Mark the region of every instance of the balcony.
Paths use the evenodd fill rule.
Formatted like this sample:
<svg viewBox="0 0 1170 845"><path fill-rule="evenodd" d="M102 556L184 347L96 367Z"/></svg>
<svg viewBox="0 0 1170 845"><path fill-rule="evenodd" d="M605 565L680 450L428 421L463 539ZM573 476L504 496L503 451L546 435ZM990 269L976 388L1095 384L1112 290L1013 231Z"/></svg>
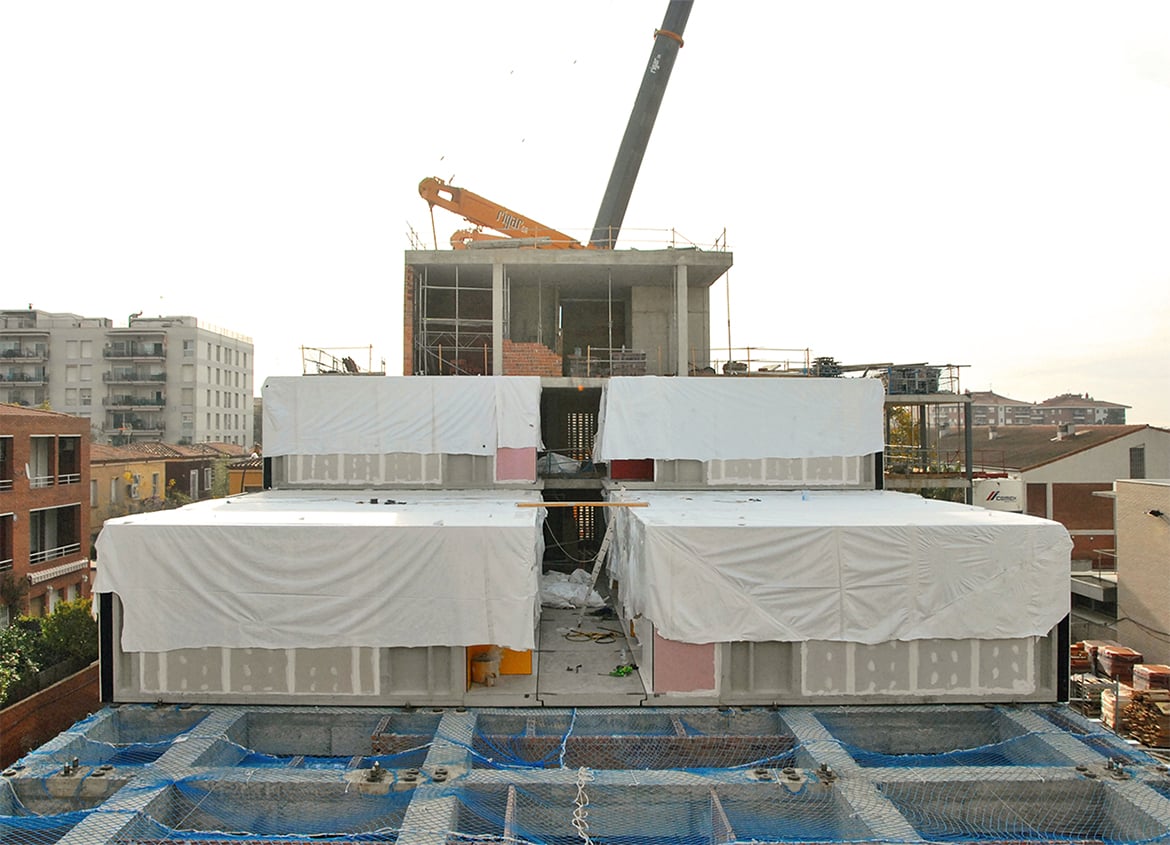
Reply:
<svg viewBox="0 0 1170 845"><path fill-rule="evenodd" d="M38 564L57 559L80 551L80 543L71 543L66 545L30 552L29 560L31 564Z"/></svg>
<svg viewBox="0 0 1170 845"><path fill-rule="evenodd" d="M48 349L47 345L38 345L20 346L11 347L0 349L0 361L11 361L15 359L23 361L44 361L48 359Z"/></svg>
<svg viewBox="0 0 1170 845"><path fill-rule="evenodd" d="M0 383L20 384L43 385L47 379L46 372L42 369L34 372L10 371L0 374Z"/></svg>
<svg viewBox="0 0 1170 845"><path fill-rule="evenodd" d="M144 383L166 383L166 373L153 374L132 370L119 369L103 373L102 380L107 383L127 384Z"/></svg>
<svg viewBox="0 0 1170 845"><path fill-rule="evenodd" d="M103 405L108 408L112 408L127 407L131 408L142 407L165 407L166 403L165 397L160 398L154 397L145 397L121 395L117 396L107 397L103 399Z"/></svg>
<svg viewBox="0 0 1170 845"><path fill-rule="evenodd" d="M110 346L103 350L103 357L109 359L166 359L166 348L164 343L130 343Z"/></svg>

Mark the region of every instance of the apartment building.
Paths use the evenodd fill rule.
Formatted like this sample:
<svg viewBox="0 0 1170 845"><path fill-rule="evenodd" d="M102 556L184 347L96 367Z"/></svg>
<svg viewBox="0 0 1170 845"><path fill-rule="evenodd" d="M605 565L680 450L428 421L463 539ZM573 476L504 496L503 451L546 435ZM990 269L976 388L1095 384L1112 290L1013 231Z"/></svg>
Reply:
<svg viewBox="0 0 1170 845"><path fill-rule="evenodd" d="M90 595L89 523L89 431L87 421L64 414L0 404L0 584L4 588L0 600L0 626L6 625L12 616L26 613L35 616L50 613L57 602Z"/></svg>
<svg viewBox="0 0 1170 845"><path fill-rule="evenodd" d="M191 316L144 317L132 314L123 328L106 319L28 309L0 311L0 403L49 408L88 419L96 442L124 444L142 440L163 440L174 443L223 442L249 446L253 438L253 343L248 337L209 325Z"/></svg>

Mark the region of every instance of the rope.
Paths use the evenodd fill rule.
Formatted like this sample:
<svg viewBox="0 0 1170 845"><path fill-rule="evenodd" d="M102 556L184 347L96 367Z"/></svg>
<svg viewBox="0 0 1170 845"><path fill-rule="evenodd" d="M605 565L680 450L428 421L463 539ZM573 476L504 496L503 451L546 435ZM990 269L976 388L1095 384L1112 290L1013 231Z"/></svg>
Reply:
<svg viewBox="0 0 1170 845"><path fill-rule="evenodd" d="M589 799L585 789L585 784L592 781L592 776L586 766L578 769L577 782L577 792L571 824L586 845L593 845L588 832L588 824L587 820Z"/></svg>
<svg viewBox="0 0 1170 845"><path fill-rule="evenodd" d="M567 631L563 635L565 639L571 642L583 642L590 641L597 644L607 644L614 643L616 639L622 632L609 629L603 629L595 631L585 631L575 628Z"/></svg>

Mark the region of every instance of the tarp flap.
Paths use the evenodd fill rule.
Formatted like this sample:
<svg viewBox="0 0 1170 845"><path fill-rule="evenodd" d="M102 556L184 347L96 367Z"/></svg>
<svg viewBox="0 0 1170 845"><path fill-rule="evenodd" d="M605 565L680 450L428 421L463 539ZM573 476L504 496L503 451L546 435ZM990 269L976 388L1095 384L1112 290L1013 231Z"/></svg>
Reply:
<svg viewBox="0 0 1170 845"><path fill-rule="evenodd" d="M276 648L499 645L519 649L534 648L534 628L539 609L539 571L543 548L543 508L517 507L518 501L540 501L537 493L394 491L390 502L385 491L357 491L341 496L313 492L271 491L106 521L97 543L99 562L94 592L119 594L123 608L122 649L131 652L207 647Z"/></svg>
<svg viewBox="0 0 1170 845"><path fill-rule="evenodd" d="M604 391L593 459L599 462L624 459L686 459L695 460L859 456L883 450L883 386L877 379L783 378L693 378L621 377L610 379Z"/></svg>
<svg viewBox="0 0 1170 845"><path fill-rule="evenodd" d="M610 559L611 574L622 586L622 601L627 615L644 614L664 638L684 642L831 640L872 644L894 640L936 639L1002 639L1046 635L1069 611L1068 571L1072 543L1063 525L1048 520L883 491L723 493L662 493L624 493L624 499L648 501L649 508L616 508L617 531Z"/></svg>
<svg viewBox="0 0 1170 845"><path fill-rule="evenodd" d="M265 455L377 454L396 453L494 455L498 447L540 448L540 379L536 377L403 377L305 376L268 378L263 387Z"/></svg>

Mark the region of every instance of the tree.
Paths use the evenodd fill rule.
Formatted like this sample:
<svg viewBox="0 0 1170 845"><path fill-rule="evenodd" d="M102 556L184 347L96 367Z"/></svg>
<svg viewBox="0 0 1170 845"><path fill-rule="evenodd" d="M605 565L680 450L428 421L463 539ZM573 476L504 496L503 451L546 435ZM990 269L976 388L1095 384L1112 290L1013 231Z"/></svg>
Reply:
<svg viewBox="0 0 1170 845"><path fill-rule="evenodd" d="M0 631L0 705L4 704L12 688L33 678L40 667L35 658L36 647L36 634L18 625L13 625Z"/></svg>
<svg viewBox="0 0 1170 845"><path fill-rule="evenodd" d="M212 478L211 495L215 498L222 498L228 496L230 492L230 471L228 465L228 460L226 457L215 460L212 470Z"/></svg>
<svg viewBox="0 0 1170 845"><path fill-rule="evenodd" d="M91 601L87 598L59 603L51 614L41 621L41 635L37 655L42 666L47 666L68 660L91 662L98 657L98 630L96 621L92 618Z"/></svg>

